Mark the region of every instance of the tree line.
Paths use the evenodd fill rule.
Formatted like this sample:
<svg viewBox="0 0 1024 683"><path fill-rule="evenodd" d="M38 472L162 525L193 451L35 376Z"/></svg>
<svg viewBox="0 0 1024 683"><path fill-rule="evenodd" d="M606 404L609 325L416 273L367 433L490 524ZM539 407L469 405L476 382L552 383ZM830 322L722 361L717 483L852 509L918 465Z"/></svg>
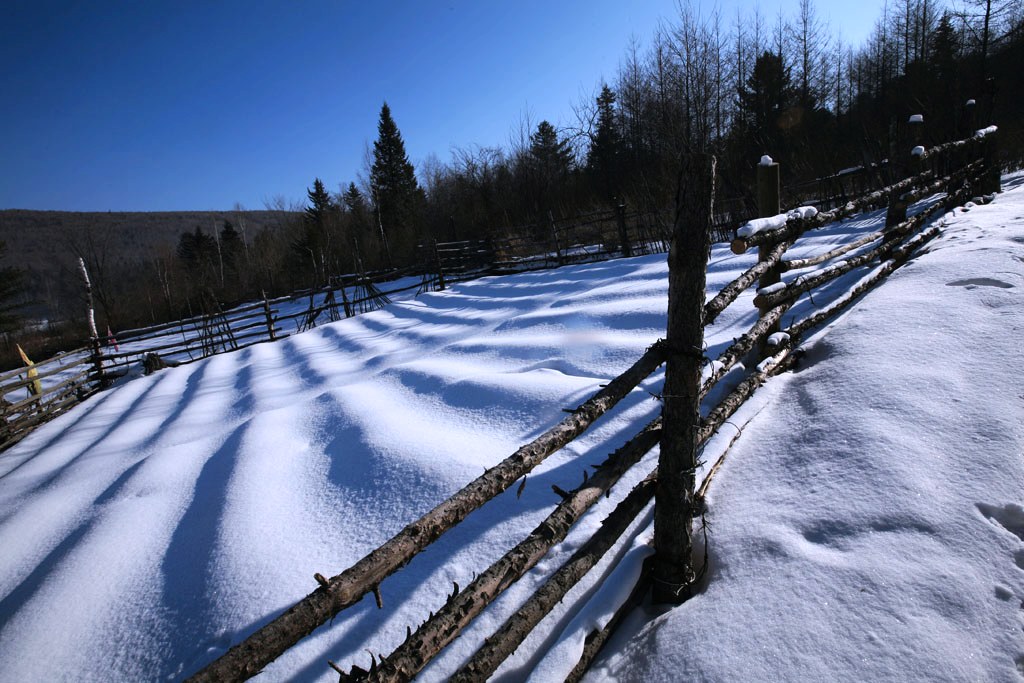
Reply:
<svg viewBox="0 0 1024 683"><path fill-rule="evenodd" d="M844 44L825 24L811 0L801 0L795 16L766 18L759 10L702 14L689 3L661 25L645 47L634 40L611 81L597 84L593 95L575 104L573 120L559 125L522 116L506 146L476 146L454 150L448 163L431 156L414 169L388 103L382 104L371 158L362 180L339 183L333 193L321 178L312 179L304 205L267 207L281 210L279 222L251 234L230 219L208 233L200 226L181 235L175 249L113 261L108 253L81 254L101 287L132 293L131 303L99 307L101 322L115 329L206 311L231 302L329 284L336 275L412 267L420 261L416 243L499 236L512 229L621 204L652 211L670 207L678 184L679 161L684 150L712 151L719 157L719 194L753 210L753 169L763 153L780 162L786 184L822 176L846 167L881 161L902 153L909 114L924 114L929 144L965 134L972 125L997 121L1004 133L1001 144L1016 159L1023 147L1024 107L1011 93L1019 86L1024 54L1024 22L1020 3L1013 0L965 0L946 8L931 0L896 0L888 4L867 41L859 47ZM968 98L976 101L974 120L964 106Z"/></svg>

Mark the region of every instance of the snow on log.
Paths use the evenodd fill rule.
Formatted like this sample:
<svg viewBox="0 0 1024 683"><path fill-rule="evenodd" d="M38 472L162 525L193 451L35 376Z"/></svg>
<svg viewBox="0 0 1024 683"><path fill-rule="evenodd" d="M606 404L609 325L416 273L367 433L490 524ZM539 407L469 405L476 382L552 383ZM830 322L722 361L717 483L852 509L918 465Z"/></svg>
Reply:
<svg viewBox="0 0 1024 683"><path fill-rule="evenodd" d="M773 216L754 219L739 227L736 232L737 237L744 238L750 237L761 232L780 229L785 226L788 220L788 214L783 213Z"/></svg>
<svg viewBox="0 0 1024 683"><path fill-rule="evenodd" d="M739 360L743 358L754 349L756 345L770 335L775 336L772 331L792 305L790 301L772 308L755 323L748 332L739 337L718 356L712 370L704 380L701 390L701 398L705 398L712 388Z"/></svg>
<svg viewBox="0 0 1024 683"><path fill-rule="evenodd" d="M704 306L704 325L707 326L712 324L719 314L764 274L781 262L781 258L787 249L793 244L793 240L786 240L775 245L763 261L761 260L737 278L721 289L717 295Z"/></svg>
<svg viewBox="0 0 1024 683"><path fill-rule="evenodd" d="M790 211L767 217L752 219L737 229L736 234L738 238L748 238L763 232L782 229L790 220L806 220L814 217L818 212L816 208L811 206L802 206Z"/></svg>
<svg viewBox="0 0 1024 683"><path fill-rule="evenodd" d="M800 259L785 260L780 263L780 269L784 272L800 269L820 264L847 253L875 241L887 233L882 230L864 236L852 242L815 257L811 257Z"/></svg>

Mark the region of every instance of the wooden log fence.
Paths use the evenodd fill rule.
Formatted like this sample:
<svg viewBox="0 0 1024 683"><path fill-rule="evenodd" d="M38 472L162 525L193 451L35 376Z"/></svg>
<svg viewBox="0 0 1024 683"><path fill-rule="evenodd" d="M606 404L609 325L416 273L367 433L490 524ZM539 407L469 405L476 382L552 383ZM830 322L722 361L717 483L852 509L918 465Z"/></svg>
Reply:
<svg viewBox="0 0 1024 683"><path fill-rule="evenodd" d="M939 212L998 189L994 126L970 137L914 153L915 173L883 187L857 186L865 192L824 211L779 212L778 167L766 162L760 196L761 213L778 218L771 229L745 231L731 242L735 254L757 247L759 260L705 303L706 264L716 220L713 211L714 158L695 154L686 159L671 240L668 336L651 346L636 362L555 424L348 568L330 578L314 573L318 588L188 679L192 681L234 681L253 677L291 646L372 592L382 609L382 583L465 518L525 477L544 460L576 439L662 365L666 366L662 414L611 455L573 491L553 487L560 500L545 520L462 589L458 588L388 656L372 656L368 669L351 662L347 669L332 663L342 681L406 681L418 674L507 588L537 564L618 481L660 443L659 465L626 494L596 532L485 642L452 678L459 681L484 681L613 547L654 498L655 551L630 596L609 623L589 635L570 681L582 675L624 614L651 591L657 602L677 603L687 598L703 572L692 560L694 523L703 515L703 499L731 444L727 444L698 487L699 450L768 378L792 368L800 358L800 340L880 282L941 231L927 225ZM346 318L421 283L381 292L369 276L342 277L330 287L257 303L183 321L121 332L119 343L133 347L109 354L100 347L101 371L92 370L100 339L93 335L90 345L36 365L34 379L23 369L0 373L3 420L0 448L21 438L33 428L100 388L110 370L126 366L146 353L207 354L216 348L215 336L235 349L281 337L283 321L304 319L312 326L323 313L340 317L336 292L340 294ZM619 208L586 216L573 227L548 217L555 261L564 262L610 254L648 253L650 241L631 228L642 225L643 214ZM514 253L522 247L510 239L431 244L438 279L537 267L553 257ZM944 193L916 214L819 255L786 260L786 252L807 232L874 208L915 202ZM703 349L703 330L757 281L757 320L711 361ZM870 271L843 294L777 333L784 315L804 296L858 269ZM726 376L742 367L746 376L701 416L701 406ZM308 309L280 316L281 306L309 298ZM825 266L785 280L784 273ZM35 380L54 380L34 394Z"/></svg>

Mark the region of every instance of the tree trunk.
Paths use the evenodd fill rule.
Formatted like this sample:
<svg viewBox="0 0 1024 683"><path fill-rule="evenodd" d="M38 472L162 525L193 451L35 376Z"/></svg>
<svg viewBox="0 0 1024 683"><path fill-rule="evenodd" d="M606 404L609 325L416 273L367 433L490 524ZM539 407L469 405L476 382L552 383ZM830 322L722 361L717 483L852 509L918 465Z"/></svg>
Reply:
<svg viewBox="0 0 1024 683"><path fill-rule="evenodd" d="M684 599L694 577L690 556L692 548L691 529L694 507L695 472L697 464L697 433L700 422L699 406L701 367L703 363L703 314L713 206L715 157L704 154L693 154L684 160L678 187L674 233L669 255L669 287L666 376L663 394L663 428L656 495L654 541L656 553L653 565L654 599L656 603L678 603Z"/></svg>

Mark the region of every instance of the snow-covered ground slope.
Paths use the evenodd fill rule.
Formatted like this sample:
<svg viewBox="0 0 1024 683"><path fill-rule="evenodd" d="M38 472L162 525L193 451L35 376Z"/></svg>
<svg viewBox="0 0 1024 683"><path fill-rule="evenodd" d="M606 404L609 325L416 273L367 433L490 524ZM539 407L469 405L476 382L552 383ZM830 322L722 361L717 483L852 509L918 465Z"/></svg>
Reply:
<svg viewBox="0 0 1024 683"><path fill-rule="evenodd" d="M690 681L1020 681L1024 676L1024 259L1024 190L1001 194L994 204L958 213L932 245L807 346L809 354L799 371L774 379L746 410L762 409L742 435L709 493L711 567L706 589L686 604L663 614L650 608L635 616L611 647L591 680Z"/></svg>
<svg viewBox="0 0 1024 683"><path fill-rule="evenodd" d="M664 331L666 265L662 254L475 281L287 338L139 378L96 396L0 455L0 680L176 680L194 671L316 587L312 574L334 575L550 425L632 363ZM771 382L748 412L760 408L711 492L713 569L706 592L674 611L631 626L596 676L678 679L679 671L718 680L899 674L1007 679L1014 674L1020 641L1024 520L1020 455L1021 274L1024 270L1024 191L1017 189L950 221L943 238L814 342L803 370ZM520 498L511 490L486 506L382 585L384 610L369 596L267 668L260 680L335 680L325 660L368 666L371 651L387 654L450 593L527 534L558 501L550 485L568 489L658 413L656 375L570 448L553 456L530 476ZM563 545L496 603L421 678L441 681L552 572L654 463L654 452L586 517ZM573 649L572 618L596 591L593 579L575 590L497 675L501 680L521 680L551 653L536 671L543 678L563 663L550 661ZM711 358L750 326L756 315L749 291L707 331ZM815 255L879 225L878 212L812 234L793 254ZM753 262L722 247L713 252L708 274L712 294ZM864 273L854 273L794 309L795 316L825 304Z"/></svg>

